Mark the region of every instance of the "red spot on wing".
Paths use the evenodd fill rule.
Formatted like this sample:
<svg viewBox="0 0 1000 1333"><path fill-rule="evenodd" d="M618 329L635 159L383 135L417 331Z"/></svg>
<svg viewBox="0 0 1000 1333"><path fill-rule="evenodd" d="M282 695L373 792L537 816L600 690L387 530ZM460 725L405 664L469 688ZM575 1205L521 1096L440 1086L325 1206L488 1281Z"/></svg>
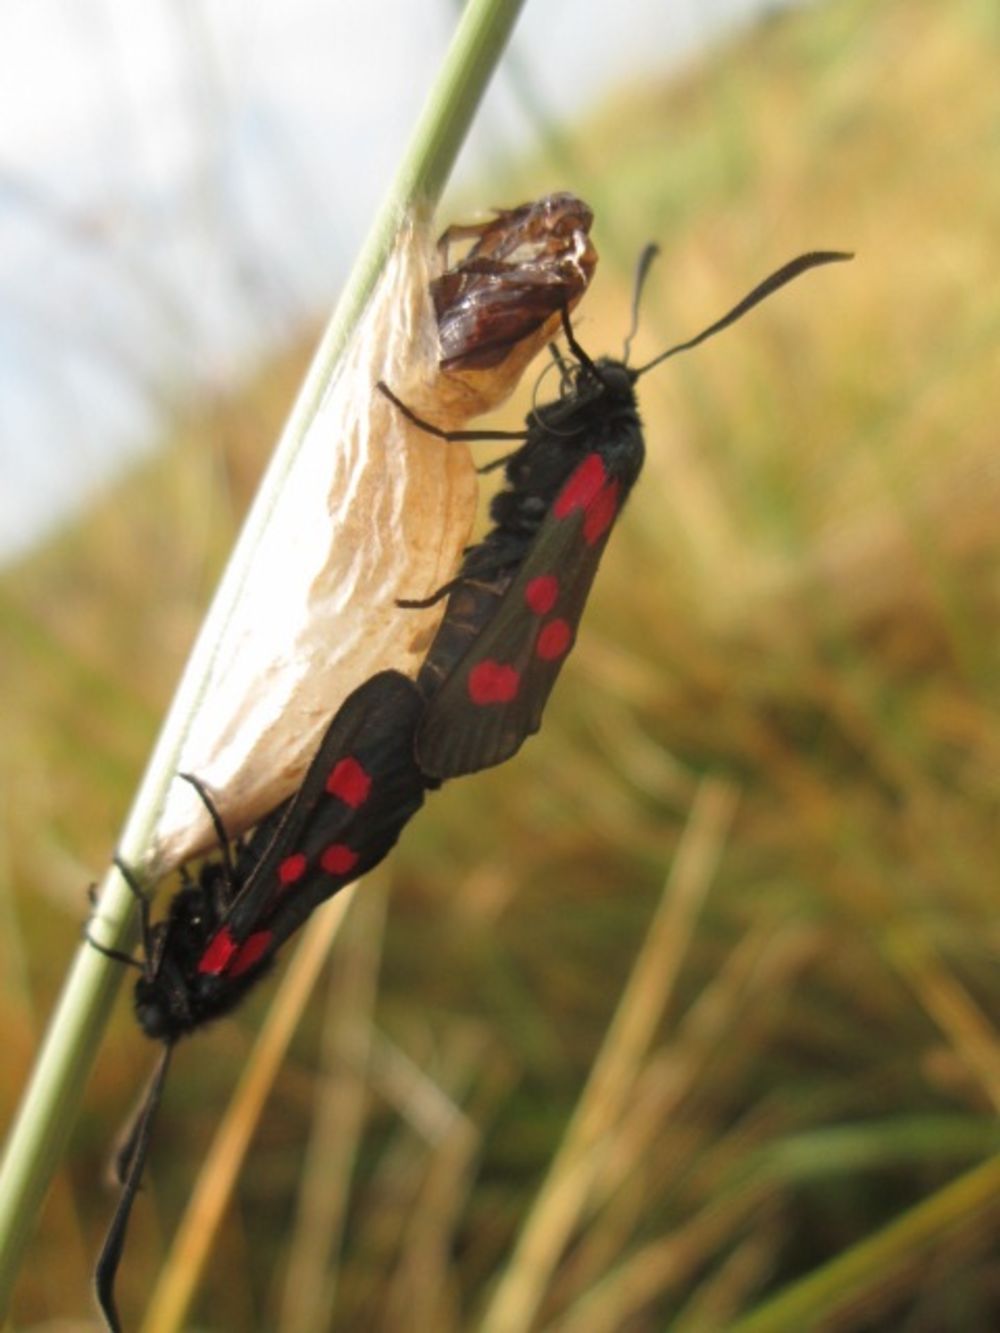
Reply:
<svg viewBox="0 0 1000 1333"><path fill-rule="evenodd" d="M520 684L520 673L511 666L488 659L476 664L469 672L467 683L468 694L473 703L479 705L510 702L516 695Z"/></svg>
<svg viewBox="0 0 1000 1333"><path fill-rule="evenodd" d="M529 581L525 588L524 595L526 604L531 611L537 615L544 615L551 611L558 597L559 587L558 579L553 575L541 575Z"/></svg>
<svg viewBox="0 0 1000 1333"><path fill-rule="evenodd" d="M583 536L586 543L591 546L602 537L614 521L618 510L619 481L613 478L593 498L586 507L583 529Z"/></svg>
<svg viewBox="0 0 1000 1333"><path fill-rule="evenodd" d="M252 934L239 949L234 962L227 974L231 977L238 977L256 964L267 951L273 937L271 931L263 930Z"/></svg>
<svg viewBox="0 0 1000 1333"><path fill-rule="evenodd" d="M320 856L319 863L323 870L330 874L339 876L348 874L352 871L358 860L358 854L345 844L341 843L333 843L328 846Z"/></svg>
<svg viewBox="0 0 1000 1333"><path fill-rule="evenodd" d="M230 962L239 949L238 944L233 939L228 928L223 928L214 936L202 956L198 964L198 970L199 974L219 975L226 971Z"/></svg>
<svg viewBox="0 0 1000 1333"><path fill-rule="evenodd" d="M283 887L294 883L300 879L307 869L307 857L301 853L294 853L283 860L278 867L278 880Z"/></svg>
<svg viewBox="0 0 1000 1333"><path fill-rule="evenodd" d="M578 508L588 509L606 482L606 469L599 454L593 453L588 455L570 476L556 500L553 509L554 516L558 519L564 518Z"/></svg>
<svg viewBox="0 0 1000 1333"><path fill-rule="evenodd" d="M348 756L337 762L331 771L326 783L326 789L328 793L339 798L352 808L357 809L367 800L371 786L371 777L355 758Z"/></svg>
<svg viewBox="0 0 1000 1333"><path fill-rule="evenodd" d="M554 660L564 655L571 645L573 636L572 628L568 621L561 619L555 619L544 626L538 636L535 647L535 651L538 657L544 660Z"/></svg>

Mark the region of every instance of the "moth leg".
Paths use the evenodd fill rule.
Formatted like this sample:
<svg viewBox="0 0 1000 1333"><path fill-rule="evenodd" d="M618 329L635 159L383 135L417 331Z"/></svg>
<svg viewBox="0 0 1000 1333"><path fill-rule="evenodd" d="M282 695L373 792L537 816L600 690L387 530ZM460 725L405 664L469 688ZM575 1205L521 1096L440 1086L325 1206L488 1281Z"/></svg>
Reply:
<svg viewBox="0 0 1000 1333"><path fill-rule="evenodd" d="M112 960L128 966L134 967L141 972L144 970L142 962L126 952L99 943L90 932L89 925L85 925L83 931L84 938L97 952Z"/></svg>
<svg viewBox="0 0 1000 1333"><path fill-rule="evenodd" d="M447 442L470 442L511 439L524 440L527 436L527 431L494 431L490 432L467 430L446 431L439 427L422 419L396 396L383 381L379 380L375 386L402 414L409 421L423 431Z"/></svg>
<svg viewBox="0 0 1000 1333"><path fill-rule="evenodd" d="M129 867L116 852L113 861L139 905L143 947L146 952L152 935L149 917L149 902L138 881ZM128 953L99 943L92 935L88 923L83 930L84 937L95 950L104 956L125 965L135 967L141 971L145 970L142 962ZM95 886L91 885L87 893L93 907L96 903Z"/></svg>
<svg viewBox="0 0 1000 1333"><path fill-rule="evenodd" d="M419 599L396 599L395 605L401 609L427 609L442 600L465 581L462 577L457 577L443 585L427 598Z"/></svg>
<svg viewBox="0 0 1000 1333"><path fill-rule="evenodd" d="M112 856L113 863L120 872L128 887L140 904L148 902L147 896L134 873L117 852Z"/></svg>
<svg viewBox="0 0 1000 1333"><path fill-rule="evenodd" d="M143 890L132 870L116 852L113 857L114 864L121 874L130 890L137 901L140 915L140 926L143 948L148 957L152 948L153 934L150 917L150 899Z"/></svg>
<svg viewBox="0 0 1000 1333"><path fill-rule="evenodd" d="M506 466L520 451L515 450L476 468L477 475L484 475Z"/></svg>

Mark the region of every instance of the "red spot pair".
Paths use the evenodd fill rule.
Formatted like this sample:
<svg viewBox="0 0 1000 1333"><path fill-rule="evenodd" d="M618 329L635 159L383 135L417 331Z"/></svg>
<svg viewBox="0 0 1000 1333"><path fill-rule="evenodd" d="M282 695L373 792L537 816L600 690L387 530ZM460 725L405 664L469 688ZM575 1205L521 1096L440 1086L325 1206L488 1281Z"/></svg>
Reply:
<svg viewBox="0 0 1000 1333"><path fill-rule="evenodd" d="M572 628L569 622L562 618L556 618L542 628L536 641L534 650L537 656L544 660L554 660L565 654L572 642ZM525 600L529 609L539 616L548 614L555 607L560 591L559 581L554 574L536 576L525 587Z"/></svg>
<svg viewBox="0 0 1000 1333"><path fill-rule="evenodd" d="M467 679L467 689L471 701L478 706L509 703L516 697L521 685L521 674L514 666L491 659L486 659L472 666ZM567 652L572 642L572 627L566 620L557 618L542 627L535 642L534 651L539 658L546 661L556 660Z"/></svg>
<svg viewBox="0 0 1000 1333"><path fill-rule="evenodd" d="M267 951L273 934L266 930L253 933L241 944L234 940L228 928L223 928L212 940L199 962L198 970L200 974L215 976L225 974L231 978L238 977L257 963Z"/></svg>
<svg viewBox="0 0 1000 1333"><path fill-rule="evenodd" d="M326 793L342 801L352 809L358 809L368 799L372 784L371 776L357 759L349 755L333 765L325 784ZM326 873L339 876L349 874L359 858L350 847L342 843L334 843L327 847L319 857L319 867ZM308 870L308 859L303 852L295 852L284 859L278 866L277 877L282 891L298 882Z"/></svg>
<svg viewBox="0 0 1000 1333"><path fill-rule="evenodd" d="M608 531L617 514L620 485L617 479L608 479L605 465L599 454L594 453L587 456L567 481L553 508L554 516L559 519L565 518L578 509L584 510L583 539L589 545L593 545Z"/></svg>
<svg viewBox="0 0 1000 1333"><path fill-rule="evenodd" d="M514 667L487 659L472 667L469 673L467 684L468 691L471 701L478 706L499 703L507 703L514 699L520 686L520 674Z"/></svg>
<svg viewBox="0 0 1000 1333"><path fill-rule="evenodd" d="M326 874L343 875L352 870L358 859L358 855L346 843L332 843L320 854L318 865ZM303 877L308 867L308 859L303 853L297 852L284 859L278 867L278 880L283 889L295 883Z"/></svg>
<svg viewBox="0 0 1000 1333"><path fill-rule="evenodd" d="M234 939L228 927L223 927L211 941L199 961L198 970L200 974L213 976L226 975L231 978L236 978L254 966L268 950L272 937L272 931L263 930L253 933L241 944ZM350 874L358 862L358 854L345 843L331 843L320 855L318 865L324 872L338 877ZM293 884L304 875L308 865L307 857L301 853L296 853L283 860L278 869L278 878L283 888Z"/></svg>
<svg viewBox="0 0 1000 1333"><path fill-rule="evenodd" d="M572 640L572 627L566 619L558 618L543 626L535 645L535 652L542 660L555 660L567 652ZM525 587L525 601L531 611L540 616L548 614L556 604L560 590L558 579L554 574L536 576Z"/></svg>

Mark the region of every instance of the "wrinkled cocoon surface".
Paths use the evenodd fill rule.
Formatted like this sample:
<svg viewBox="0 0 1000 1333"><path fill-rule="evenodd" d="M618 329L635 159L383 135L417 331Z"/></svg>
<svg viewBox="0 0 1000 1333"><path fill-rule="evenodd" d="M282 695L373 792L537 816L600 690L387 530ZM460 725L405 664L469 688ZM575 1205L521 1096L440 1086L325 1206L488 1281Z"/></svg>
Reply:
<svg viewBox="0 0 1000 1333"><path fill-rule="evenodd" d="M453 389L441 396L435 319L428 293L435 253L426 228L405 227L301 448L251 564L241 600L216 651L211 678L181 755L180 770L197 774L214 794L229 834L241 832L295 789L332 715L354 685L386 666L415 673L443 608L400 612L396 598L423 596L448 580L467 541L476 505L476 481L467 447L436 440L412 427L374 388L382 378L447 429L465 424L471 411L485 411L480 393ZM155 860L165 870L215 839L201 803L186 781L173 782L157 834ZM513 387L514 380L492 397L487 384L484 403L498 400Z"/></svg>
<svg viewBox="0 0 1000 1333"><path fill-rule="evenodd" d="M254 554L242 597L215 652L210 682L181 754L180 771L196 774L214 794L229 835L245 830L295 789L333 713L353 686L387 666L414 675L443 611L443 604L423 611L398 609L395 599L424 597L451 578L472 526L477 484L467 447L440 441L412 426L373 386L382 377L414 408L449 430L502 401L549 333L544 330L502 365L489 371L444 372L439 369L437 332L428 286L439 265L426 227L408 224L404 229L287 478L276 510ZM187 783L173 782L158 829L152 861L162 872L213 843L215 837L199 800Z"/></svg>

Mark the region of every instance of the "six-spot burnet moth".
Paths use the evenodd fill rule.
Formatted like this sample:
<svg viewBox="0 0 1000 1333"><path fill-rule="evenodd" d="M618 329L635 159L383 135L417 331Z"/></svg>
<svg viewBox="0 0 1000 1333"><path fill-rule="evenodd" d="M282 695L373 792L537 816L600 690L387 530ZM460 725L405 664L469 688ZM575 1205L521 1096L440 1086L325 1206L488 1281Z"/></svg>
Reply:
<svg viewBox="0 0 1000 1333"><path fill-rule="evenodd" d="M443 780L500 763L515 753L527 737L538 730L546 701L573 642L590 588L613 524L640 472L645 456L635 388L639 378L668 358L696 346L728 326L768 296L808 269L851 258L846 252L819 251L802 255L775 271L711 326L635 369L627 364L630 331L622 361L607 357L593 361L577 341L564 310L564 334L575 363L568 363L552 348L561 377L560 397L529 412L523 432L444 431L417 417L382 381L377 386L414 424L445 441L520 440L520 448L493 466L505 467L505 485L491 501L492 528L481 542L467 550L457 577L427 599L400 602L402 606L425 607L448 595L445 614L416 681L430 701L416 731L418 765L429 778ZM642 283L657 249L651 245L640 260L633 310L633 328Z"/></svg>
<svg viewBox="0 0 1000 1333"><path fill-rule="evenodd" d="M114 1298L114 1284L129 1217L147 1154L153 1122L174 1045L179 1038L231 1009L268 969L278 949L317 906L379 863L396 842L403 827L423 802L426 783L415 762L414 731L426 702L414 682L397 671L382 671L355 690L337 712L297 794L260 824L247 841L231 848L207 792L196 782L216 825L222 855L203 864L196 882L188 879L172 900L165 920L151 925L148 901L126 868L119 864L140 902L143 961L106 949L114 957L141 968L134 995L136 1017L145 1034L164 1043L163 1055L118 1167L123 1190L96 1267L95 1282L99 1305L112 1333L121 1329Z"/></svg>

